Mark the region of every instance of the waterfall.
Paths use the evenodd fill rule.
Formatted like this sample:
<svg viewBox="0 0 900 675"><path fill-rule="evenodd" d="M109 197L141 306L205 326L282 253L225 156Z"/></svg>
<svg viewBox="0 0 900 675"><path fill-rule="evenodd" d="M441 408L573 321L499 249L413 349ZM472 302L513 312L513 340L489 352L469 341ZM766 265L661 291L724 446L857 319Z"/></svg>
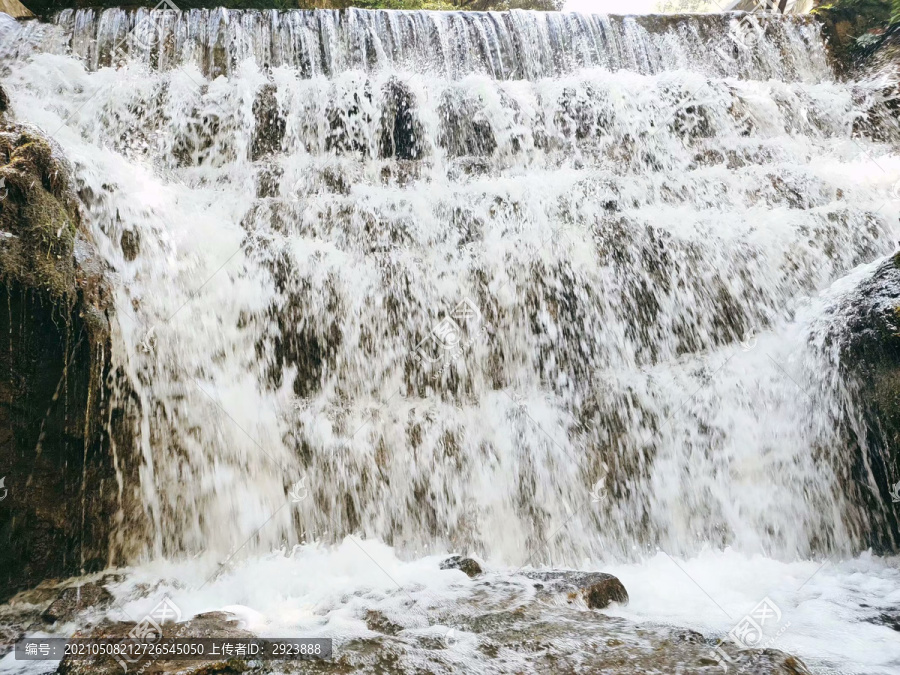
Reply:
<svg viewBox="0 0 900 675"><path fill-rule="evenodd" d="M587 67L652 75L668 70L691 70L718 77L730 76L759 79L799 80L825 76L828 70L817 25L807 17L784 21L768 15L746 19L749 41L734 31L737 19L727 15L701 15L673 20L658 16L626 17L538 12L402 12L382 10L303 11L200 9L186 11L113 8L99 12L92 9L64 10L55 17L56 29L34 23L24 29L20 49L39 44L43 50L64 50L81 60L91 71L132 60L162 70L193 63L208 77L235 74L246 60L253 59L263 69L287 66L300 78L334 77L347 72L415 71L453 80L480 73L499 80L535 79L561 76Z"/></svg>
<svg viewBox="0 0 900 675"><path fill-rule="evenodd" d="M144 515L122 535L148 557L255 550L356 534L382 540L410 559L429 550L463 549L510 564L577 564L585 559L628 560L658 549L689 556L710 546L787 559L861 550L873 525L849 489L834 358L814 338L831 282L894 249L898 209L888 190L900 167L889 146L854 134L876 102L877 83L842 83L831 71L816 24L805 18L751 20L756 41L734 40L735 16L635 17L522 12L484 13L80 9L6 30L3 78L15 112L53 136L73 163L88 224L114 279L117 314L113 387L134 444L136 484L125 483Z"/></svg>

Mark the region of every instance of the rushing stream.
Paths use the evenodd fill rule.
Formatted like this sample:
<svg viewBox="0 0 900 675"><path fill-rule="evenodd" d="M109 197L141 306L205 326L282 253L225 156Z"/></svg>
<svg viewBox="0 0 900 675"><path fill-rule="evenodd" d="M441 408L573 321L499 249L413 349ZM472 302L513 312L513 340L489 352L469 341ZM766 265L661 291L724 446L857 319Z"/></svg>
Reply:
<svg viewBox="0 0 900 675"><path fill-rule="evenodd" d="M141 518L124 520L110 563L133 566L119 592L131 617L146 611L166 588L186 614L229 607L260 633L334 636L339 641L368 633L361 617L374 606L416 635L442 634L473 605L514 608L531 597L520 567L599 569L621 577L632 603L609 614L723 634L765 596L778 603L789 626L775 644L819 672L897 673L900 665L897 633L869 621L900 600L898 562L866 553L880 516L860 507L844 442L848 403L824 334L830 311L871 263L896 250L900 209L891 188L900 176L896 146L853 137L854 124L873 104L876 84L839 82L829 66L816 23L805 19L756 19L740 40L729 17L634 18L528 13L130 11L64 10L52 24L0 22L3 84L17 117L49 133L73 164L87 223L113 274L117 317L114 360L117 404L133 410L132 447L116 448L118 461L138 468L119 488L140 502ZM533 666L513 654L486 655L470 625L449 641L446 663L483 672L525 672ZM436 569L446 551L483 559L492 581L480 585ZM554 607L532 621L554 621Z"/></svg>

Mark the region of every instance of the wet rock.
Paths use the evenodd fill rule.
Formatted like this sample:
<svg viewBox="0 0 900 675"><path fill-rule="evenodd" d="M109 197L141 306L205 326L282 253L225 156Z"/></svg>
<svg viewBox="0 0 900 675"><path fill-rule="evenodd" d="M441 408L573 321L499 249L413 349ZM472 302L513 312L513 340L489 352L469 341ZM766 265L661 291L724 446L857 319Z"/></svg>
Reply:
<svg viewBox="0 0 900 675"><path fill-rule="evenodd" d="M321 178L323 183L328 190L336 194L345 195L349 195L351 190L351 182L345 174L337 167L325 167L321 173Z"/></svg>
<svg viewBox="0 0 900 675"><path fill-rule="evenodd" d="M706 107L701 105L690 105L678 110L669 125L673 133L684 139L712 138L715 132L710 119L710 114Z"/></svg>
<svg viewBox="0 0 900 675"><path fill-rule="evenodd" d="M462 571L471 578L476 576L482 573L482 568L476 561L470 558L464 558L460 556L452 556L440 564L440 569L444 570L453 569L458 569Z"/></svg>
<svg viewBox="0 0 900 675"><path fill-rule="evenodd" d="M155 675L210 675L214 673L221 675L238 675L255 669L247 661L238 658L226 659L214 658L194 660L158 660L151 663L145 660L129 666L129 672L151 672ZM166 623L161 626L163 638L250 638L255 637L252 633L239 628L237 618L227 612L210 612L179 623ZM89 659L72 659L67 657L62 660L57 671L58 675L122 675L122 666L113 658L105 655ZM136 624L132 622L103 623L88 633L74 633L73 638L126 638Z"/></svg>
<svg viewBox="0 0 900 675"><path fill-rule="evenodd" d="M880 552L895 551L900 547L900 513L892 502L893 487L900 479L900 253L880 265L871 277L863 281L839 308L829 331L828 342L839 345L842 372L849 392L859 408L849 413L844 429L847 451L852 454L850 473L841 485L848 497L866 513L865 528L866 544ZM860 438L860 416L864 437Z"/></svg>
<svg viewBox="0 0 900 675"><path fill-rule="evenodd" d="M2 87L0 87L0 115L5 114L9 107L9 100L8 96Z"/></svg>
<svg viewBox="0 0 900 675"><path fill-rule="evenodd" d="M403 187L408 185L415 181L420 179L422 172L422 162L404 161L400 160L387 164L381 168L381 183L388 184L394 183L399 187Z"/></svg>
<svg viewBox="0 0 900 675"><path fill-rule="evenodd" d="M25 636L25 631L15 627L9 626L0 626L0 658L13 650L16 642Z"/></svg>
<svg viewBox="0 0 900 675"><path fill-rule="evenodd" d="M593 136L599 136L608 132L612 124L611 104L609 95L605 91L596 89L588 84L583 91L567 87L562 93L558 101L558 108L554 116L555 124L563 137L583 140Z"/></svg>
<svg viewBox="0 0 900 675"><path fill-rule="evenodd" d="M527 573L526 576L538 582L535 586L540 595L546 596L551 595L565 594L571 603L580 597L591 609L603 609L613 602L627 604L629 598L626 590L618 578L610 574L594 572L557 572L539 572Z"/></svg>
<svg viewBox="0 0 900 675"><path fill-rule="evenodd" d="M804 663L799 659L774 649L756 650L739 650L735 647L725 646L724 650L731 661L717 660L717 654L711 648L708 654L701 657L699 663L705 666L717 668L715 672L725 672L717 669L727 667L737 673L765 673L769 675L810 675L810 672Z"/></svg>
<svg viewBox="0 0 900 675"><path fill-rule="evenodd" d="M112 313L111 293L104 276L105 271L82 224L67 165L57 149L35 130L10 123L0 123L0 291L0 463L7 492L0 510L0 601L51 577L66 577L106 567L111 529L117 509L115 475L108 442L100 427L110 397L102 392L109 364L109 318Z"/></svg>
<svg viewBox="0 0 900 675"><path fill-rule="evenodd" d="M407 85L393 78L384 86L383 95L382 113L380 124L379 155L385 158L391 157L403 160L414 160L420 158L423 152L419 139L423 134L419 123L414 114L415 102L414 95Z"/></svg>
<svg viewBox="0 0 900 675"><path fill-rule="evenodd" d="M613 602L623 604L627 604L629 599L627 592L621 582L615 577L611 575L605 575L607 578L602 579L591 585L582 589L581 593L588 607L595 609L602 609L608 606Z"/></svg>
<svg viewBox="0 0 900 675"><path fill-rule="evenodd" d="M253 107L253 115L256 123L251 144L251 160L256 161L267 155L273 154L281 149L281 145L286 129L286 122L281 112L276 96L276 87L272 84L267 84L262 87L255 100Z"/></svg>
<svg viewBox="0 0 900 675"><path fill-rule="evenodd" d="M256 194L258 198L274 198L279 196L280 183L283 175L283 169L277 165L271 164L266 164L261 168L257 174L257 189ZM297 195L293 194L288 194L287 199L297 200Z"/></svg>
<svg viewBox="0 0 900 675"><path fill-rule="evenodd" d="M130 262L135 260L140 250L140 237L137 232L130 230L124 230L120 239L120 245L126 260Z"/></svg>
<svg viewBox="0 0 900 675"><path fill-rule="evenodd" d="M398 635L405 627L390 621L382 612L373 610L368 610L365 619L367 628L372 631L390 635Z"/></svg>
<svg viewBox="0 0 900 675"><path fill-rule="evenodd" d="M442 123L439 142L452 158L459 157L476 156L483 157L492 155L497 148L497 142L491 125L480 100L465 98L460 92L449 90L443 96L438 111Z"/></svg>
<svg viewBox="0 0 900 675"><path fill-rule="evenodd" d="M373 120L371 115L372 95L368 82L361 96L356 90L344 100L330 100L326 115L328 130L325 142L326 151L342 154L349 153L368 152L369 148L365 130L369 129Z"/></svg>
<svg viewBox="0 0 900 675"><path fill-rule="evenodd" d="M44 612L41 617L46 621L53 623L60 621L67 621L73 618L78 613L91 607L102 608L109 606L113 601L113 595L97 583L88 583L80 586L65 588Z"/></svg>
<svg viewBox="0 0 900 675"><path fill-rule="evenodd" d="M883 612L877 616L869 619L869 622L878 625L882 625L900 633L900 610L888 610L890 611Z"/></svg>

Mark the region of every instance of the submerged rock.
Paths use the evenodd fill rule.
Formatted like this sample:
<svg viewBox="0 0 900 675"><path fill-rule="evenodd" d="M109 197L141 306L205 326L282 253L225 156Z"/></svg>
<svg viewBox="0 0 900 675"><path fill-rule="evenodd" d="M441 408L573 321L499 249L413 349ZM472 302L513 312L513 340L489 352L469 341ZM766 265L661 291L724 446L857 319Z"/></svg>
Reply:
<svg viewBox="0 0 900 675"><path fill-rule="evenodd" d="M440 564L440 569L444 570L451 569L458 569L467 574L470 578L478 575L482 573L482 568L476 561L470 558L464 558L460 556L452 556Z"/></svg>

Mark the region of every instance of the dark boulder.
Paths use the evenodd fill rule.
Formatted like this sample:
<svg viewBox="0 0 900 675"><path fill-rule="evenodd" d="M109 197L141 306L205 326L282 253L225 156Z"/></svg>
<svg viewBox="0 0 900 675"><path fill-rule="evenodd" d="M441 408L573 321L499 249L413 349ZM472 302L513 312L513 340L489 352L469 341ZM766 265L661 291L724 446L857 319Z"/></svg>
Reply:
<svg viewBox="0 0 900 675"><path fill-rule="evenodd" d="M844 388L848 392L845 430L852 462L844 483L848 498L862 508L867 544L879 552L896 552L900 543L900 524L896 505L892 503L894 486L900 482L900 253L882 262L870 277L864 280L837 310L827 343L837 345Z"/></svg>
<svg viewBox="0 0 900 675"><path fill-rule="evenodd" d="M453 569L458 569L467 574L470 578L478 575L482 573L482 568L476 561L470 558L464 558L460 556L452 556L440 564L440 569L444 570Z"/></svg>
<svg viewBox="0 0 900 675"><path fill-rule="evenodd" d="M614 602L622 604L627 604L629 599L627 592L619 579L612 575L603 575L604 578L598 580L594 583L581 589L581 594L589 608L596 609L602 609Z"/></svg>
<svg viewBox="0 0 900 675"><path fill-rule="evenodd" d="M580 598L592 609L603 609L613 602L627 604L629 599L627 591L618 578L610 574L595 572L553 572L530 572L525 575L536 581L535 587L539 590L539 595L550 596L565 594L571 603Z"/></svg>

